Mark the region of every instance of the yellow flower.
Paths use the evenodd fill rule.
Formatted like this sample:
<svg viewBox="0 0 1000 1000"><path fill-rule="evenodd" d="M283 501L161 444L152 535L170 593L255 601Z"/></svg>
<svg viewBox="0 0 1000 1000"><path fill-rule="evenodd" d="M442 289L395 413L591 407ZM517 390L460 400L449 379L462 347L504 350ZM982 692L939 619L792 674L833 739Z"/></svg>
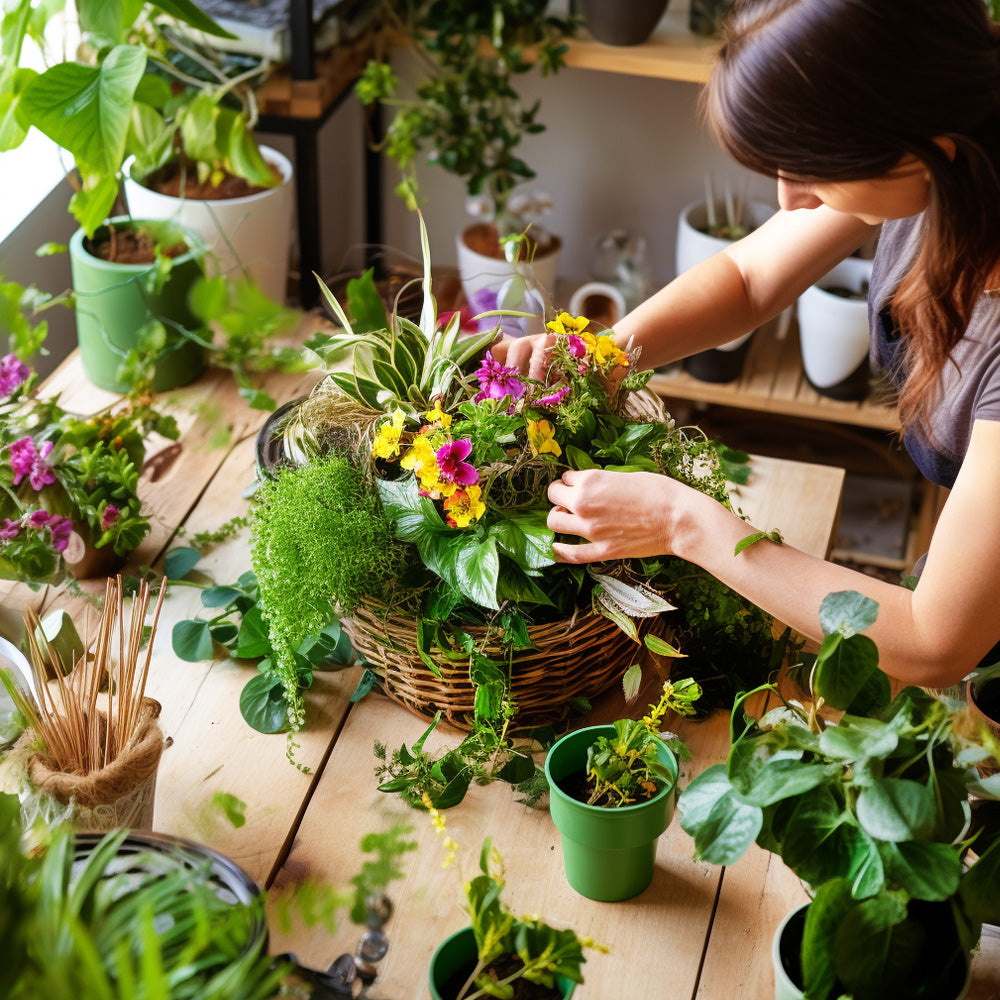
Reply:
<svg viewBox="0 0 1000 1000"><path fill-rule="evenodd" d="M414 473L421 489L435 497L450 496L456 491L456 484L441 480L435 450L428 436L422 434L415 437L408 452L400 461L401 467Z"/></svg>
<svg viewBox="0 0 1000 1000"><path fill-rule="evenodd" d="M528 442L534 455L550 453L558 457L562 454L560 445L554 438L555 429L551 422L545 419L537 421L527 419Z"/></svg>
<svg viewBox="0 0 1000 1000"><path fill-rule="evenodd" d="M452 863L458 853L458 844L447 834L444 816L434 807L428 794L425 791L422 795L422 801L430 816L436 834L441 837L446 853L445 857L442 863L442 867L446 868Z"/></svg>
<svg viewBox="0 0 1000 1000"><path fill-rule="evenodd" d="M373 445L373 453L377 458L389 459L399 454L400 448L399 441L405 419L405 413L398 408L393 411L388 420L382 423L377 432Z"/></svg>
<svg viewBox="0 0 1000 1000"><path fill-rule="evenodd" d="M599 366L603 366L607 364L609 360L615 359L617 363L616 354L621 354L614 340L613 336L607 335L601 335L596 338L593 355L596 362Z"/></svg>
<svg viewBox="0 0 1000 1000"><path fill-rule="evenodd" d="M589 324L589 319L583 316L577 317L573 317L567 312L563 311L554 320L547 323L547 328L550 332L560 335L581 334Z"/></svg>
<svg viewBox="0 0 1000 1000"><path fill-rule="evenodd" d="M485 513L486 507L481 501L481 488L477 485L471 485L463 489L455 489L451 495L447 497L443 505L450 525L461 528L468 527L470 523L479 519Z"/></svg>
<svg viewBox="0 0 1000 1000"><path fill-rule="evenodd" d="M440 399L436 400L433 409L423 414L424 419L432 423L438 424L441 428L449 428L452 422L452 415L442 412Z"/></svg>

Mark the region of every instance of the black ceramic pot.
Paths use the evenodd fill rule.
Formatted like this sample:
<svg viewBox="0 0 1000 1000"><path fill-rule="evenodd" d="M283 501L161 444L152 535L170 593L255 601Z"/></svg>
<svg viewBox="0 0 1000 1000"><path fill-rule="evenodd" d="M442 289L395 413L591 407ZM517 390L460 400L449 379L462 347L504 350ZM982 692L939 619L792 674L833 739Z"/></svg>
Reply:
<svg viewBox="0 0 1000 1000"><path fill-rule="evenodd" d="M713 348L684 358L683 367L686 372L699 380L714 383L726 383L736 380L741 374L745 358L752 340L752 336L734 350L725 351Z"/></svg>
<svg viewBox="0 0 1000 1000"><path fill-rule="evenodd" d="M580 7L586 28L596 40L611 45L631 45L640 44L648 39L666 9L668 0L581 0Z"/></svg>

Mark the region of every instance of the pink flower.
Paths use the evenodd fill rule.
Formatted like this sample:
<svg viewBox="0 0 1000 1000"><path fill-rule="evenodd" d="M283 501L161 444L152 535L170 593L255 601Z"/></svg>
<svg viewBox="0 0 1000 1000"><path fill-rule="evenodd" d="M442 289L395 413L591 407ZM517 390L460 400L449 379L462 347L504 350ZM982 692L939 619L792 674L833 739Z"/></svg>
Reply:
<svg viewBox="0 0 1000 1000"><path fill-rule="evenodd" d="M67 548L72 531L72 522L67 518L53 515L53 520L50 521L49 527L51 532L53 547L57 552L62 552Z"/></svg>
<svg viewBox="0 0 1000 1000"><path fill-rule="evenodd" d="M487 351L482 365L475 373L482 389L475 397L474 402L480 402L487 399L501 400L508 396L515 401L525 394L525 384L520 380L518 369L502 365L493 358L491 351Z"/></svg>
<svg viewBox="0 0 1000 1000"><path fill-rule="evenodd" d="M108 503L101 515L101 530L107 530L113 524L119 515L120 511L115 505Z"/></svg>
<svg viewBox="0 0 1000 1000"><path fill-rule="evenodd" d="M586 355L586 344L580 336L575 334L569 334L567 342L568 351L571 355L577 358L584 358Z"/></svg>
<svg viewBox="0 0 1000 1000"><path fill-rule="evenodd" d="M20 522L6 517L0 527L0 539L6 540L16 537L20 531Z"/></svg>
<svg viewBox="0 0 1000 1000"><path fill-rule="evenodd" d="M567 385L550 394L535 401L535 405L543 407L553 408L558 406L570 392L570 386Z"/></svg>
<svg viewBox="0 0 1000 1000"><path fill-rule="evenodd" d="M24 437L12 443L10 447L11 455L10 463L14 474L13 485L17 486L27 476L34 491L40 491L44 485L55 483L55 475L45 460L52 450L53 446L52 442L44 442L39 450L30 437Z"/></svg>
<svg viewBox="0 0 1000 1000"><path fill-rule="evenodd" d="M14 354L7 354L0 361L0 397L8 396L17 388L27 380L31 374L31 369L20 361Z"/></svg>
<svg viewBox="0 0 1000 1000"><path fill-rule="evenodd" d="M460 439L446 444L437 450L436 455L440 479L447 482L452 482L462 486L472 485L478 482L479 476L478 472L473 465L464 461L471 452L472 445L470 439Z"/></svg>
<svg viewBox="0 0 1000 1000"><path fill-rule="evenodd" d="M34 529L42 529L52 524L57 523L60 519L59 515L51 515L47 512L43 510L34 510L28 517L28 525Z"/></svg>

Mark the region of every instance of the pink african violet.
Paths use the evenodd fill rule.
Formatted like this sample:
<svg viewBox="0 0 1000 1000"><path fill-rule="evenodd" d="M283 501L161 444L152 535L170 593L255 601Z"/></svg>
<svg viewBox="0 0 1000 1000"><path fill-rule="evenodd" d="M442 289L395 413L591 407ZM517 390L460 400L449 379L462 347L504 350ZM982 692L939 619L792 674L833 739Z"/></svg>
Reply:
<svg viewBox="0 0 1000 1000"><path fill-rule="evenodd" d="M459 439L446 444L437 450L436 455L440 479L449 482L464 486L475 484L479 478L478 472L473 465L464 461L471 452L472 445L470 439Z"/></svg>
<svg viewBox="0 0 1000 1000"><path fill-rule="evenodd" d="M50 515L47 511L41 510L34 510L28 517L27 522L30 527L37 529L41 529L47 527L51 524L57 523L60 519L59 515Z"/></svg>
<svg viewBox="0 0 1000 1000"><path fill-rule="evenodd" d="M0 361L0 397L8 396L28 379L31 374L31 369L12 354L7 354Z"/></svg>
<svg viewBox="0 0 1000 1000"><path fill-rule="evenodd" d="M53 448L52 442L44 442L40 449L36 449L34 442L30 437L24 437L12 443L10 447L11 456L10 463L14 474L13 485L17 486L27 476L34 491L40 491L44 485L52 484L56 481L54 473L45 460Z"/></svg>
<svg viewBox="0 0 1000 1000"><path fill-rule="evenodd" d="M474 402L481 402L487 399L501 400L509 396L514 401L524 395L526 387L519 377L518 368L504 366L494 359L491 351L487 351L482 365L475 373L482 389L474 398Z"/></svg>

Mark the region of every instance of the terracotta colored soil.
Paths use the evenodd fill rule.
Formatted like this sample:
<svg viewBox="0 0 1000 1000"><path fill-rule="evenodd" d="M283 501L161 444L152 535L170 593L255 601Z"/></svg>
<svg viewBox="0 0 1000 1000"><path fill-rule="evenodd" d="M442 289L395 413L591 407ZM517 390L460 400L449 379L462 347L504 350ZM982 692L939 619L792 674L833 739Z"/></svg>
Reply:
<svg viewBox="0 0 1000 1000"><path fill-rule="evenodd" d="M484 256L500 259L504 259L504 255L499 243L496 227L489 223L475 223L466 228L463 235L464 240L467 246L474 251ZM558 248L560 241L555 237L549 236L544 244L538 244L529 240L527 257L542 257Z"/></svg>
<svg viewBox="0 0 1000 1000"><path fill-rule="evenodd" d="M212 184L210 179L202 184L198 182L196 170L192 164L176 162L166 165L143 180L144 186L161 194L174 197L182 197L192 200L220 200L244 197L262 192L269 189L251 184L244 179L227 173L219 184ZM269 166L277 181L281 180L280 172L275 167Z"/></svg>
<svg viewBox="0 0 1000 1000"><path fill-rule="evenodd" d="M153 263L156 258L156 242L147 230L113 229L101 239L85 241L85 248L91 255L107 261L125 264L144 264ZM173 258L186 253L188 248L184 243L180 242L170 247L161 249L165 256Z"/></svg>

